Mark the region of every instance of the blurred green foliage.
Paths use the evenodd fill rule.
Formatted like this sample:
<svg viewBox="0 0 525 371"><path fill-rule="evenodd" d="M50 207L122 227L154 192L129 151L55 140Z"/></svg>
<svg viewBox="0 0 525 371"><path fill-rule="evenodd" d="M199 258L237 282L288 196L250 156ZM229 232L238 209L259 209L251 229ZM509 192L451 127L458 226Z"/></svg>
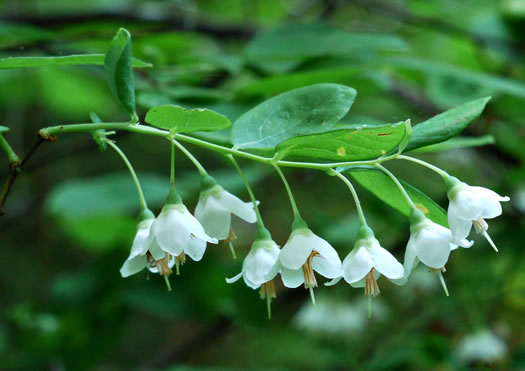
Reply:
<svg viewBox="0 0 525 371"><path fill-rule="evenodd" d="M521 1L453 0L354 1L334 0L256 0L87 1L37 0L20 2L1 1L0 57L106 53L115 32L123 26L133 34L133 56L155 65L151 68L134 70L138 116L143 119L147 109L160 104L175 104L188 109L199 107L215 110L233 121L266 98L288 90L318 83L337 83L353 87L359 93L344 125L391 123L409 119L415 125L440 112L478 98L493 96L482 115L462 133L466 142L490 134L495 143L474 148L447 145L419 155L471 184L488 187L511 197L502 217L490 222L490 231L501 252L497 254L480 238L473 248L453 252L445 274L452 297L444 297L434 276L421 268L404 288L381 280L381 296L374 300L374 316L367 320L361 291L345 285L317 289L319 305L312 310L305 289L287 290L279 285L271 322L266 319L264 302L241 283L227 285L223 279L237 274L255 230L235 220L238 259L233 261L226 245L210 246L202 262L188 263L172 281L173 292L168 293L159 277L140 274L123 281L118 271L128 253L135 228L137 203L132 182L119 158L110 152L101 153L89 135L69 135L41 146L19 177L0 219L0 368L5 369L299 369L521 369L525 367L525 326L521 317L525 308L525 265L522 248L525 206L525 75L524 8ZM11 131L3 133L20 156L32 147L37 130L44 126L88 121L91 110L107 121L127 120L109 91L102 66L49 66L37 69L0 70L0 123ZM313 230L330 241L344 257L352 247L358 229L354 206L346 188L321 172L292 170L286 172L303 215ZM115 138L135 166L151 207L158 212L166 195L170 145L163 139L122 133ZM259 200L264 219L275 240L283 246L288 236L292 217L284 189L270 168L242 161ZM407 218L366 191L366 182L358 178L363 206L378 239L400 260L409 235ZM389 163L390 169L446 207L446 194L440 178L415 164ZM239 178L225 158L188 146L224 188L247 198ZM465 338L484 329L505 342L504 352L494 360L464 358ZM190 211L197 201L198 175L187 158L177 155L177 184ZM217 143L229 142L230 130L197 134Z"/></svg>

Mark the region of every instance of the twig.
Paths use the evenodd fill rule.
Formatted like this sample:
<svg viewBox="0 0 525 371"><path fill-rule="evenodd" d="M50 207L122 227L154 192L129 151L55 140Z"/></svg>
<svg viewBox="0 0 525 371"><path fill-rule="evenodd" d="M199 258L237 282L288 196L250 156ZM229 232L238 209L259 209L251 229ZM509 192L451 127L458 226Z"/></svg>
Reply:
<svg viewBox="0 0 525 371"><path fill-rule="evenodd" d="M38 136L38 139L30 150L24 157L20 163L10 166L11 170L2 189L0 196L0 216L4 215L3 207L5 203L15 181L18 175L22 170L22 168L32 156L39 146L46 140L40 136ZM56 139L53 137L47 140L51 141Z"/></svg>

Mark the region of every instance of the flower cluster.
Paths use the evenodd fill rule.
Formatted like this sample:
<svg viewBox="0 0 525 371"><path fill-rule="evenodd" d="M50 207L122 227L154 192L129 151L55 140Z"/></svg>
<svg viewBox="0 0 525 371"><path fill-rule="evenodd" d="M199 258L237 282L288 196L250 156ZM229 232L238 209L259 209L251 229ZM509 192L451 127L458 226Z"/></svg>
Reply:
<svg viewBox="0 0 525 371"><path fill-rule="evenodd" d="M300 216L293 200L295 218L290 236L282 248L274 241L259 216L256 202L251 193L253 202L244 202L221 187L209 175L202 177L200 197L193 216L182 203L179 196L175 193L168 197L169 201L155 219L150 211L144 212L140 220L130 254L121 269L122 276L126 277L147 268L152 272L164 276L169 287L168 279L174 265L178 274L180 265L184 264L186 255L195 261L202 259L207 243L217 243L221 240L231 243L235 235L231 228L232 213L249 223L258 223L258 230L249 252L243 261L241 273L225 280L229 283L234 283L242 278L247 286L253 289L260 289L260 297L267 300L269 311L271 299L276 298L275 279L279 274L285 287L296 288L302 285L309 290L314 304L315 300L313 289L318 286L316 275L322 276L329 280L326 285L331 286L344 279L350 286L364 288L364 294L370 298L380 294L378 279L382 275L399 286L405 284L414 267L420 262L438 274L448 296L442 274L452 251L459 247L470 248L474 242L467 239L473 225L478 233L482 234L496 250L495 246L487 233L488 226L484 219L497 217L502 211L500 202L510 200L484 188L470 186L450 176L445 178L449 200L448 216L450 229L431 221L413 203L410 218L410 236L406 247L403 265L382 246L362 216L360 229L353 248L342 262L336 250L325 240L314 233Z"/></svg>

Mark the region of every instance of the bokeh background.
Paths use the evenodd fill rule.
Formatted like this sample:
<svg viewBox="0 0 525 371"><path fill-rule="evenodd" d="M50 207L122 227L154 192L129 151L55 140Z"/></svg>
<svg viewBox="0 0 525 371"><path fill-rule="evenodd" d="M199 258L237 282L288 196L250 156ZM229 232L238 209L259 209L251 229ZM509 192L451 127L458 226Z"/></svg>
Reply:
<svg viewBox="0 0 525 371"><path fill-rule="evenodd" d="M154 64L154 68L135 70L139 117L153 106L164 103L213 109L234 119L261 101L278 93L319 82L335 82L355 87L359 95L345 123L397 122L411 117L413 125L442 111L481 96L493 96L483 114L462 135L481 138L487 145L416 154L472 184L488 187L512 198L504 207L504 215L490 222L490 234L501 250L497 254L478 236L474 247L453 252L445 276L452 296L445 297L436 277L420 266L406 287L398 287L381 278L381 295L373 301L373 318L367 319L367 304L362 292L343 283L331 288L320 286L316 291L319 305L312 307L305 289L288 290L279 283L271 321L267 320L265 303L241 282L229 286L223 279L238 274L255 229L236 220L238 260L233 260L227 246L210 246L202 262L187 262L179 276L172 276L173 291L168 293L161 277L142 274L123 280L118 272L130 249L138 206L134 186L122 162L113 151L101 152L88 134L70 134L41 146L19 176L0 219L0 369L92 370L139 369L355 369L378 370L525 369L525 265L524 256L525 170L525 0L415 0L393 1L296 0L36 1L0 1L0 53L1 57L105 52L118 27L126 27L133 35L133 55ZM89 112L96 112L106 121L124 120L105 82L102 66L62 67L0 71L0 123L11 128L6 137L20 155L30 150L39 128L57 124L89 122ZM353 200L344 185L320 172L285 169L299 206L311 228L334 245L343 258L355 242L357 222ZM136 168L151 207L159 212L167 192L170 147L163 139L123 133L115 137ZM283 246L289 234L292 216L282 184L271 168L242 161L260 203L263 216L276 241ZM358 188L369 221L381 243L402 261L409 234L407 219L363 189ZM446 209L446 193L439 177L423 167L398 161L386 165L401 178L420 188ZM225 188L248 200L235 170L221 156L188 146ZM177 181L187 206L192 210L198 198L198 175L187 158L177 156ZM207 137L222 144L229 139L227 131ZM282 43L290 34L296 37L294 43Z"/></svg>

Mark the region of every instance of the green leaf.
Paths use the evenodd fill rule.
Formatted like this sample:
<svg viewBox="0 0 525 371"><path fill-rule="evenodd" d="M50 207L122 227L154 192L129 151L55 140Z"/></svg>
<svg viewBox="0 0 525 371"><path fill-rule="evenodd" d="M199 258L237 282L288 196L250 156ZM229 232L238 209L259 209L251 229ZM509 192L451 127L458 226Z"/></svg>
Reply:
<svg viewBox="0 0 525 371"><path fill-rule="evenodd" d="M9 128L4 126L0 126L0 133L2 133L6 132L10 130Z"/></svg>
<svg viewBox="0 0 525 371"><path fill-rule="evenodd" d="M402 141L405 137L406 133L406 125L403 121L398 123L368 129L362 128L353 130L349 129L337 130L320 134L302 136L291 138L278 145L276 149L280 158L288 158L308 160L343 161L353 161L374 159L386 154L395 149Z"/></svg>
<svg viewBox="0 0 525 371"><path fill-rule="evenodd" d="M131 56L131 34L125 29L121 28L113 39L105 57L104 63L104 67L107 81L112 92L117 99L124 111L130 115L132 121L139 121L135 109L135 100L134 83Z"/></svg>
<svg viewBox="0 0 525 371"><path fill-rule="evenodd" d="M437 143L443 142L457 135L462 131L476 118L481 114L487 103L491 97L486 97L471 101L462 105L446 111L431 118L415 126L414 126L411 139L404 151L407 151Z"/></svg>
<svg viewBox="0 0 525 371"><path fill-rule="evenodd" d="M346 168L345 172L349 175L365 188L372 192L378 198L404 215L408 217L410 213L411 209L401 192L392 179L380 170L370 167L354 167L352 168ZM435 202L421 191L404 181L399 180L415 204L417 208L423 212L427 218L443 226L448 227L448 220L446 212Z"/></svg>
<svg viewBox="0 0 525 371"><path fill-rule="evenodd" d="M153 126L179 133L184 133L198 131L213 131L226 128L232 125L228 118L211 110L199 108L186 110L182 107L173 105L160 105L149 110L146 116L145 121Z"/></svg>
<svg viewBox="0 0 525 371"><path fill-rule="evenodd" d="M28 68L33 67L41 67L59 65L104 65L105 54L85 54L83 55L55 56L47 57L22 57L4 58L0 59L0 69ZM136 68L145 68L152 67L152 64L143 61L135 58L132 58L132 66Z"/></svg>
<svg viewBox="0 0 525 371"><path fill-rule="evenodd" d="M299 24L287 25L259 35L251 41L246 50L246 55L249 60L258 61L262 58L272 58L285 59L313 57L332 55L350 54L362 51L380 50L401 51L407 50L407 44L399 37L388 34L371 34L349 32L322 24Z"/></svg>
<svg viewBox="0 0 525 371"><path fill-rule="evenodd" d="M363 72L363 68L357 67L333 67L328 69L321 69L295 72L280 76L273 76L257 80L257 81L244 84L235 89L235 94L241 96L260 96L269 97L289 90L320 83L330 83L349 84L356 81Z"/></svg>
<svg viewBox="0 0 525 371"><path fill-rule="evenodd" d="M422 72L427 76L431 75L446 76L452 76L462 81L478 85L482 87L487 88L494 92L500 92L510 94L516 96L525 98L525 84L512 80L488 74L478 71L470 70L434 61L410 57L401 56L397 57L387 57L382 61L390 67L396 67L403 69L416 70Z"/></svg>
<svg viewBox="0 0 525 371"><path fill-rule="evenodd" d="M338 121L348 113L357 93L354 89L343 85L333 84L319 84L293 90L274 97L265 101L243 115L235 121L232 127L232 142L236 148L273 148L278 144L288 139L296 136L329 131Z"/></svg>
<svg viewBox="0 0 525 371"><path fill-rule="evenodd" d="M495 138L491 135L487 135L480 137L455 137L448 140L444 142L416 149L412 152L436 152L454 149L469 147L475 147L487 145L495 143Z"/></svg>

